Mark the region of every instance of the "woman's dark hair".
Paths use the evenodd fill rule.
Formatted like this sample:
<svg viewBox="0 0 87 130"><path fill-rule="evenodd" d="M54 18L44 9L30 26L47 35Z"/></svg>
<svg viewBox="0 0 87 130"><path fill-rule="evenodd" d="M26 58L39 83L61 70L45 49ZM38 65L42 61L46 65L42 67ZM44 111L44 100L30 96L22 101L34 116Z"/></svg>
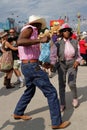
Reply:
<svg viewBox="0 0 87 130"><path fill-rule="evenodd" d="M13 42L14 41L13 37L9 37L8 40L8 42Z"/></svg>

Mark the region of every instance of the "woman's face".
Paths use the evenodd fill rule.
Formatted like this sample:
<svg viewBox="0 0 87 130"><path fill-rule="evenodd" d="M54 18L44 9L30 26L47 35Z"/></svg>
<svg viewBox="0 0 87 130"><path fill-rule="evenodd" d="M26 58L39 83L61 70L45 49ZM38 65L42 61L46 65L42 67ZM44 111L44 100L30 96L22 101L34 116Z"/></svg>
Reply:
<svg viewBox="0 0 87 130"><path fill-rule="evenodd" d="M1 39L6 40L8 39L8 35L5 36Z"/></svg>
<svg viewBox="0 0 87 130"><path fill-rule="evenodd" d="M70 29L66 28L63 30L63 37L66 39L70 38Z"/></svg>

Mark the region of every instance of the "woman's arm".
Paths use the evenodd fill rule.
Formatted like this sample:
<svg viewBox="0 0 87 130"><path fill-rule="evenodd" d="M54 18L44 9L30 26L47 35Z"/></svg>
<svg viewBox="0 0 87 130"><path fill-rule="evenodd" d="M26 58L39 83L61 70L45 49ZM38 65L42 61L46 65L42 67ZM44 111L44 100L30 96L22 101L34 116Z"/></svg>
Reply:
<svg viewBox="0 0 87 130"><path fill-rule="evenodd" d="M13 47L10 43L6 41L5 45L7 48L11 48L10 49L15 51L18 50L18 47Z"/></svg>

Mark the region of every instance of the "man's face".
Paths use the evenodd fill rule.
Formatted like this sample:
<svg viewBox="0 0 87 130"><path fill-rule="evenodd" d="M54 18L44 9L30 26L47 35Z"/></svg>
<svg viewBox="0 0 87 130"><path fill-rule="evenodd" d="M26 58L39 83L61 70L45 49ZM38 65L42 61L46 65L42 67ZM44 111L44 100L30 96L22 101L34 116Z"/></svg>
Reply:
<svg viewBox="0 0 87 130"><path fill-rule="evenodd" d="M41 23L33 23L32 25L36 27L37 27L39 34L42 26L42 24Z"/></svg>
<svg viewBox="0 0 87 130"><path fill-rule="evenodd" d="M9 32L10 36L14 36L15 34L15 32L12 28Z"/></svg>

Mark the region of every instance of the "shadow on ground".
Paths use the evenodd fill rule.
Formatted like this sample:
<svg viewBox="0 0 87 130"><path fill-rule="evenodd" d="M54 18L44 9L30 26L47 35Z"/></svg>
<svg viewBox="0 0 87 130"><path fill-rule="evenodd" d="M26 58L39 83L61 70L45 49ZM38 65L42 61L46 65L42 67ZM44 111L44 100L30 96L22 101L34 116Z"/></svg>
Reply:
<svg viewBox="0 0 87 130"><path fill-rule="evenodd" d="M10 89L6 89L6 87L4 86L1 87L0 92L0 96L7 96L11 93L20 89L23 89L18 87L20 87L20 85L15 85L15 88Z"/></svg>
<svg viewBox="0 0 87 130"><path fill-rule="evenodd" d="M79 103L79 107L75 108L73 108L72 103L72 101L71 92L67 92L66 95L66 109L63 114L63 120L69 120L71 117L75 109L79 109L79 108L81 104L82 103L87 101L87 86L82 86L84 87L77 88L78 94Z"/></svg>
<svg viewBox="0 0 87 130"><path fill-rule="evenodd" d="M38 119L34 119L27 121L23 121L21 120L16 122L14 121L15 122L8 120L6 121L0 129L1 130L6 129L4 128L8 128L10 130L11 130L10 128L12 128L8 126L12 126L14 128L12 130L41 130L45 130L44 119L42 118L36 118Z"/></svg>
<svg viewBox="0 0 87 130"><path fill-rule="evenodd" d="M5 74L6 73L0 72L0 78L2 78Z"/></svg>
<svg viewBox="0 0 87 130"><path fill-rule="evenodd" d="M29 121L24 121L20 120L14 121L16 120L12 121L8 120L4 123L0 129L0 130L4 130L3 129L8 127L12 125L13 126L13 130L21 130L19 129L24 130L45 130L45 120L42 118L35 118L37 119L33 119ZM65 111L64 112L63 114L62 112L62 119L65 120L70 120L71 117L75 109L72 107L72 103L71 92L67 92L66 95L66 106L67 106ZM87 101L87 86L83 86L83 87L78 88L78 94L79 102L80 104ZM39 108L29 112L30 113L26 113L26 114L31 115L31 116L44 111L48 110L49 108L48 106L44 106L44 107ZM48 116L50 116L49 114ZM80 108L80 105L79 106Z"/></svg>

